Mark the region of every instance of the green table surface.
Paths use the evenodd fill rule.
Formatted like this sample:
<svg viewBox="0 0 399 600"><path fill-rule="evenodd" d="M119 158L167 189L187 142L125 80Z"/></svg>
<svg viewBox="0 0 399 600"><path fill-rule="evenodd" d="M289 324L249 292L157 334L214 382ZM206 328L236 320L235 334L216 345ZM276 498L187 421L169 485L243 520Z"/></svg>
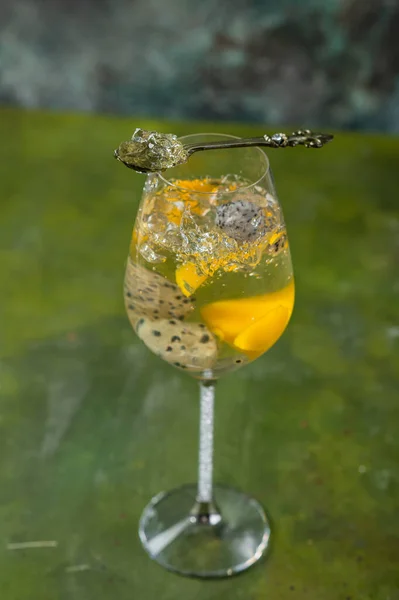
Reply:
<svg viewBox="0 0 399 600"><path fill-rule="evenodd" d="M297 302L290 326L276 346L256 362L219 382L216 406L216 480L239 487L262 501L273 518L273 549L268 559L239 577L221 581L199 581L170 574L146 557L137 536L138 519L145 504L157 492L196 480L198 409L196 383L152 355L135 337L124 314L122 287L125 260L143 178L112 160L112 149L136 127L136 119L32 113L0 110L0 446L0 600L177 600L306 600L397 600L399 596L399 396L399 200L399 139L343 134L324 150L289 149L269 152L288 227L297 283ZM179 134L210 130L246 135L258 133L253 127L141 121L139 125Z"/></svg>

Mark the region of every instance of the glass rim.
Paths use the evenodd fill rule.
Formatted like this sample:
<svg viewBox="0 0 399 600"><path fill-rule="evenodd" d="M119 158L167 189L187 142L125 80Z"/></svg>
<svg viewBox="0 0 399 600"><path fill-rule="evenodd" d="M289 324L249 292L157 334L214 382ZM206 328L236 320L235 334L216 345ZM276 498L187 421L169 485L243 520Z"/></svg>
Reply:
<svg viewBox="0 0 399 600"><path fill-rule="evenodd" d="M249 190L260 183L261 180L269 173L270 167L270 163L267 155L262 148L252 146L251 149L256 150L265 159L265 166L264 171L257 180L247 185L238 188L234 190L228 190L223 194L231 194L243 191ZM185 135L178 138L180 141L197 136L217 136L221 138L242 139L238 136L229 134L209 132L203 132L201 133L197 133ZM156 173L164 183L179 190L193 193L192 189L183 187L178 185L172 181L168 180L161 172ZM211 195L215 192L195 191L195 194Z"/></svg>

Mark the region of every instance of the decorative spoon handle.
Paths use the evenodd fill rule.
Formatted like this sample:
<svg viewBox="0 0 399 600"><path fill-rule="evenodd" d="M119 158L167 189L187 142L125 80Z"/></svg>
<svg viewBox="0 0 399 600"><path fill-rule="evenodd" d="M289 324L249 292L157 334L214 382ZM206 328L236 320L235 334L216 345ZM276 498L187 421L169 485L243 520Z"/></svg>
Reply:
<svg viewBox="0 0 399 600"><path fill-rule="evenodd" d="M288 135L281 133L277 133L270 136L266 134L262 137L246 138L228 141L212 142L206 142L199 144L185 144L184 147L188 154L190 155L198 151L217 149L237 148L241 147L264 146L275 148L294 147L300 145L310 148L320 148L333 139L333 134L315 133L309 130L300 130Z"/></svg>

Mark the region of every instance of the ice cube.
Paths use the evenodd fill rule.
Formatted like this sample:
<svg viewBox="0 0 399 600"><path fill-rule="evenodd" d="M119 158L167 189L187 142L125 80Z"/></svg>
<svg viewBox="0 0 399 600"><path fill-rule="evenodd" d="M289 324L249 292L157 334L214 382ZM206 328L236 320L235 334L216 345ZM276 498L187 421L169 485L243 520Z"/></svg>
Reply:
<svg viewBox="0 0 399 600"><path fill-rule="evenodd" d="M152 245L148 243L143 243L140 247L139 251L143 258L148 262L153 264L162 263L166 261L166 256L156 252Z"/></svg>

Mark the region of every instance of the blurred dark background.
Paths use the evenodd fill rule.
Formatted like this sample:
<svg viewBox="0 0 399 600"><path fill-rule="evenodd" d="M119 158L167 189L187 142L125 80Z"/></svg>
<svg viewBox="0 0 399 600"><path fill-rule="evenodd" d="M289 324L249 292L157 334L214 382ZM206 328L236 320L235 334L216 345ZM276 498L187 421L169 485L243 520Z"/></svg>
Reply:
<svg viewBox="0 0 399 600"><path fill-rule="evenodd" d="M178 119L200 119L263 123L268 125L287 124L395 132L399 130L399 0L40 0L0 0L0 102L4 105L71 111L89 111Z"/></svg>

